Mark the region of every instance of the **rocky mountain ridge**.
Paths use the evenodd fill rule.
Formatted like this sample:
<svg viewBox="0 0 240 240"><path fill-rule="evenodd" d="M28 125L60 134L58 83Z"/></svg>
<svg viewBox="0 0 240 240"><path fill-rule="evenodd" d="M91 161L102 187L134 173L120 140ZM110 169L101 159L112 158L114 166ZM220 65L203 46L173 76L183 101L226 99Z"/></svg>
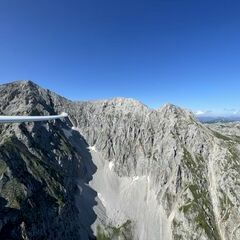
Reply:
<svg viewBox="0 0 240 240"><path fill-rule="evenodd" d="M110 100L82 102L73 102L40 87L30 81L22 81L0 86L0 113L6 115L16 114L41 115L68 112L70 118L65 121L57 121L46 123L33 123L6 125L1 126L0 190L1 198L0 236L7 236L11 239L45 239L91 239L129 239L150 240L165 239L218 239L223 240L240 238L239 205L239 178L240 164L239 153L240 147L238 138L232 137L208 125L201 124L190 111L168 104L157 110L153 110L133 99L118 98ZM37 206L40 213L34 213ZM9 191L12 187L16 190Z"/></svg>

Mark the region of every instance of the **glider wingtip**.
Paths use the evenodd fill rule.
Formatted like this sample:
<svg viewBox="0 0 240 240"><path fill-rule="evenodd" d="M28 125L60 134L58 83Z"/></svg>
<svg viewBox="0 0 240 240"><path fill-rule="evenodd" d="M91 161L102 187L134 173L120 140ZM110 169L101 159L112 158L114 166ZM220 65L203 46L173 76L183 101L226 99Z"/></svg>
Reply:
<svg viewBox="0 0 240 240"><path fill-rule="evenodd" d="M62 112L61 115L63 117L67 117L69 115L65 112Z"/></svg>

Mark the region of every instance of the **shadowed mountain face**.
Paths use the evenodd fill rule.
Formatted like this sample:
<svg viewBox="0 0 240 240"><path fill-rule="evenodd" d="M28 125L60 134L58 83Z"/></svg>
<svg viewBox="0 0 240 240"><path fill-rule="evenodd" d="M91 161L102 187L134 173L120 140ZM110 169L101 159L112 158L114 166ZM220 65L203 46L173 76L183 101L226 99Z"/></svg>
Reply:
<svg viewBox="0 0 240 240"><path fill-rule="evenodd" d="M78 209L75 203L76 198L82 200L82 194L86 190L89 179L96 169L93 163L85 141L81 135L77 132L72 133L71 138L67 137L64 132L71 131L71 126L68 121L57 120L53 122L46 122L15 124L5 124L0 126L1 141L0 148L0 239L89 239L93 238L93 233L89 226L95 221L96 217L92 207L96 204L95 199L96 194L93 190L92 196L82 209ZM19 82L13 84L5 85L0 87L0 107L2 114L43 115L56 114L50 93L37 87L32 82ZM92 169L88 173L88 178L85 177L86 171L82 159L84 155ZM79 177L82 181L78 187ZM84 224L85 220L88 221L88 226ZM88 214L88 219L86 219L86 211Z"/></svg>
<svg viewBox="0 0 240 240"><path fill-rule="evenodd" d="M0 125L0 239L95 239L134 239L145 240L198 239L202 240L213 239L240 239L239 200L240 147L237 126L228 133L229 126L204 125L197 121L191 112L169 104L158 110L153 110L133 99L118 98L110 100L86 102L73 102L41 88L30 81L22 81L0 86L0 113L6 115L24 114L29 115L45 115L61 113L63 110L69 114L69 118L63 121L59 120L51 122Z"/></svg>

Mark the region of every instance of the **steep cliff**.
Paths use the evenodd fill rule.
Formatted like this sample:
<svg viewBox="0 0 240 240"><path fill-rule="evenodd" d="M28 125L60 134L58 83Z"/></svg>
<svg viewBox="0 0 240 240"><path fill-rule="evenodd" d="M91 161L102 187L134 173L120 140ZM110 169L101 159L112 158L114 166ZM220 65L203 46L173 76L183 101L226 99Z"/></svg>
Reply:
<svg viewBox="0 0 240 240"><path fill-rule="evenodd" d="M30 115L43 114L47 115L59 113L63 111L68 112L70 118L65 121L56 121L44 123L32 123L5 125L0 126L1 139L0 146L0 229L2 236L10 236L15 239L94 239L94 234L99 239L137 239L141 240L200 239L218 239L223 240L240 238L240 222L239 218L240 202L239 197L240 149L237 126L232 127L231 134L226 133L227 127L221 129L217 126L204 125L197 121L190 111L168 104L158 110L154 110L133 99L116 98L109 100L81 102L73 102L41 88L30 81L23 81L0 86L0 114L26 114Z"/></svg>

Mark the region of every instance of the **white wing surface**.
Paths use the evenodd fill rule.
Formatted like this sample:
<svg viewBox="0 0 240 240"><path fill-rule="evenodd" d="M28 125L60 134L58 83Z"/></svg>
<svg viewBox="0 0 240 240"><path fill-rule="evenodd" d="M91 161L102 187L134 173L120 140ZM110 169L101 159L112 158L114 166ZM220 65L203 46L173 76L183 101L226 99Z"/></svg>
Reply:
<svg viewBox="0 0 240 240"><path fill-rule="evenodd" d="M45 121L57 119L61 119L66 117L69 115L66 113L61 113L60 115L56 115L42 116L0 116L0 123L15 123L30 122L41 121Z"/></svg>

